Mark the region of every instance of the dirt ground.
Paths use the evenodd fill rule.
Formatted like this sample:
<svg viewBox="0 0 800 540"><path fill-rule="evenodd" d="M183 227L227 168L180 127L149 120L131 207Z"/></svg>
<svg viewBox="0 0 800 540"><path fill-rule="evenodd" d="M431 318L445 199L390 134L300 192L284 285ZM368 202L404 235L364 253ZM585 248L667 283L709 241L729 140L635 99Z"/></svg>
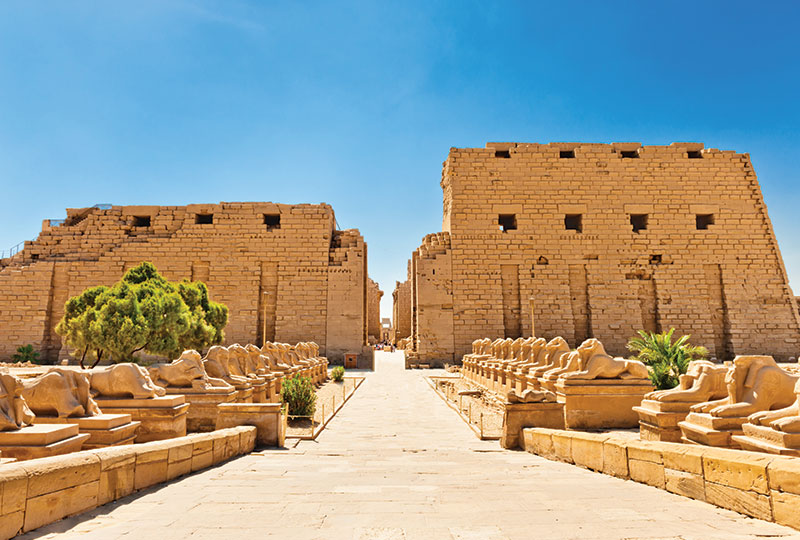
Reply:
<svg viewBox="0 0 800 540"><path fill-rule="evenodd" d="M460 410L463 416L480 432L482 428L483 437L498 437L502 436L503 414L503 407L502 403L497 395L467 381L462 378L432 378L438 391L453 405ZM458 395L462 391L477 391L478 395Z"/></svg>
<svg viewBox="0 0 800 540"><path fill-rule="evenodd" d="M315 430L323 421L323 412L325 419L329 419L336 409L343 401L345 396L350 394L356 386L358 379L352 378L345 378L343 382L334 382L332 378L316 389L316 407L313 420ZM290 418L288 422L286 437L294 437L307 436L311 435L311 419L307 418Z"/></svg>

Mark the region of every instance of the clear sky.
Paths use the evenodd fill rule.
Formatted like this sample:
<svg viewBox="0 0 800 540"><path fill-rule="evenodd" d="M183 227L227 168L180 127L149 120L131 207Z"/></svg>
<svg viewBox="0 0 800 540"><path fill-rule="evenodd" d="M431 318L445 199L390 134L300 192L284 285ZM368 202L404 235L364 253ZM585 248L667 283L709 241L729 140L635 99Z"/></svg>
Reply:
<svg viewBox="0 0 800 540"><path fill-rule="evenodd" d="M522 2L444 1L352 2L204 0L68 1L3 0L0 4L0 250L37 235L43 218L64 218L64 208L96 204L168 204L252 200L333 204L341 228L359 227L368 244L370 273L384 289L383 316L390 316L393 282L404 279L407 259L425 234L441 230L441 165L450 147L483 147L487 141L547 142L558 141L669 143L688 140L751 154L794 288L800 288L800 240L794 220L800 207L800 128L800 2L679 1L645 2Z"/></svg>

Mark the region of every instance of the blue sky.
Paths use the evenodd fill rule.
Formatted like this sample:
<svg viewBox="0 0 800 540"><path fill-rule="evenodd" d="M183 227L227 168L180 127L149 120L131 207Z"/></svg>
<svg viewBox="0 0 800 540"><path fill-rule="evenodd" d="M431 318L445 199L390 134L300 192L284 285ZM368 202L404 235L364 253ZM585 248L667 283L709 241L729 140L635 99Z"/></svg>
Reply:
<svg viewBox="0 0 800 540"><path fill-rule="evenodd" d="M390 314L394 280L405 278L406 260L425 234L441 229L440 167L450 147L484 146L487 141L636 141L652 145L688 140L751 154L794 288L800 288L800 239L794 222L800 203L798 184L800 136L800 2L480 2L476 1L302 2L170 0L119 2L3 0L0 4L0 250L37 235L43 218L64 218L64 208L101 204L174 204L246 200L333 204L341 228L358 227L368 242L370 275L384 288L383 316Z"/></svg>

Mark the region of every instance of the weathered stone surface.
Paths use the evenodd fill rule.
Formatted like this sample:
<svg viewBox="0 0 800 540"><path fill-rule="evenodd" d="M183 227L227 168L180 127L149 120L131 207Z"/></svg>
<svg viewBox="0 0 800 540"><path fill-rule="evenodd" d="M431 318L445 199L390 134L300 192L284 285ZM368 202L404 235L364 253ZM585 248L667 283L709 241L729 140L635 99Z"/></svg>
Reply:
<svg viewBox="0 0 800 540"><path fill-rule="evenodd" d="M683 471L666 468L664 469L665 483L665 489L673 493L684 496L703 501L705 500L705 484L702 474L695 474Z"/></svg>
<svg viewBox="0 0 800 540"><path fill-rule="evenodd" d="M756 518L766 520L772 520L772 511L769 497L758 492L743 490L706 481L705 484L705 491L706 501L712 504L738 512Z"/></svg>

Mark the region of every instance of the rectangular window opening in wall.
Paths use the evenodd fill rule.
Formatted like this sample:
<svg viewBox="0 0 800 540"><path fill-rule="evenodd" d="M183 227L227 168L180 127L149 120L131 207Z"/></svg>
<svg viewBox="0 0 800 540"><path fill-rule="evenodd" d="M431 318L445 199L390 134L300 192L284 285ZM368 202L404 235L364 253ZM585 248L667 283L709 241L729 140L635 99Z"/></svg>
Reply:
<svg viewBox="0 0 800 540"><path fill-rule="evenodd" d="M496 150L495 153L495 157L498 158L503 158L508 159L512 156L510 156L510 151L508 150Z"/></svg>
<svg viewBox="0 0 800 540"><path fill-rule="evenodd" d="M263 221L266 226L267 230L280 229L280 214L263 214Z"/></svg>
<svg viewBox="0 0 800 540"><path fill-rule="evenodd" d="M500 231L504 232L517 229L517 223L515 214L500 214L498 217L498 223Z"/></svg>
<svg viewBox="0 0 800 540"><path fill-rule="evenodd" d="M643 230L647 230L648 220L648 214L630 214L630 222L632 229L634 233L638 233Z"/></svg>
<svg viewBox="0 0 800 540"><path fill-rule="evenodd" d="M559 153L559 157L562 159L566 159L575 158L575 154L574 150L561 150Z"/></svg>
<svg viewBox="0 0 800 540"><path fill-rule="evenodd" d="M689 151L687 152L689 160L690 159L702 159L702 152L700 151Z"/></svg>
<svg viewBox="0 0 800 540"><path fill-rule="evenodd" d="M151 223L151 216L134 216L133 221L133 227L150 227Z"/></svg>
<svg viewBox="0 0 800 540"><path fill-rule="evenodd" d="M196 214L195 219L195 223L198 224L213 224L213 214Z"/></svg>
<svg viewBox="0 0 800 540"><path fill-rule="evenodd" d="M582 214L566 214L564 220L565 230L573 230L578 232L582 232Z"/></svg>
<svg viewBox="0 0 800 540"><path fill-rule="evenodd" d="M633 150L631 151L621 151L621 154L622 158L639 158L639 154L638 150Z"/></svg>
<svg viewBox="0 0 800 540"><path fill-rule="evenodd" d="M709 229L711 225L715 224L714 214L696 214L696 230L705 230Z"/></svg>

